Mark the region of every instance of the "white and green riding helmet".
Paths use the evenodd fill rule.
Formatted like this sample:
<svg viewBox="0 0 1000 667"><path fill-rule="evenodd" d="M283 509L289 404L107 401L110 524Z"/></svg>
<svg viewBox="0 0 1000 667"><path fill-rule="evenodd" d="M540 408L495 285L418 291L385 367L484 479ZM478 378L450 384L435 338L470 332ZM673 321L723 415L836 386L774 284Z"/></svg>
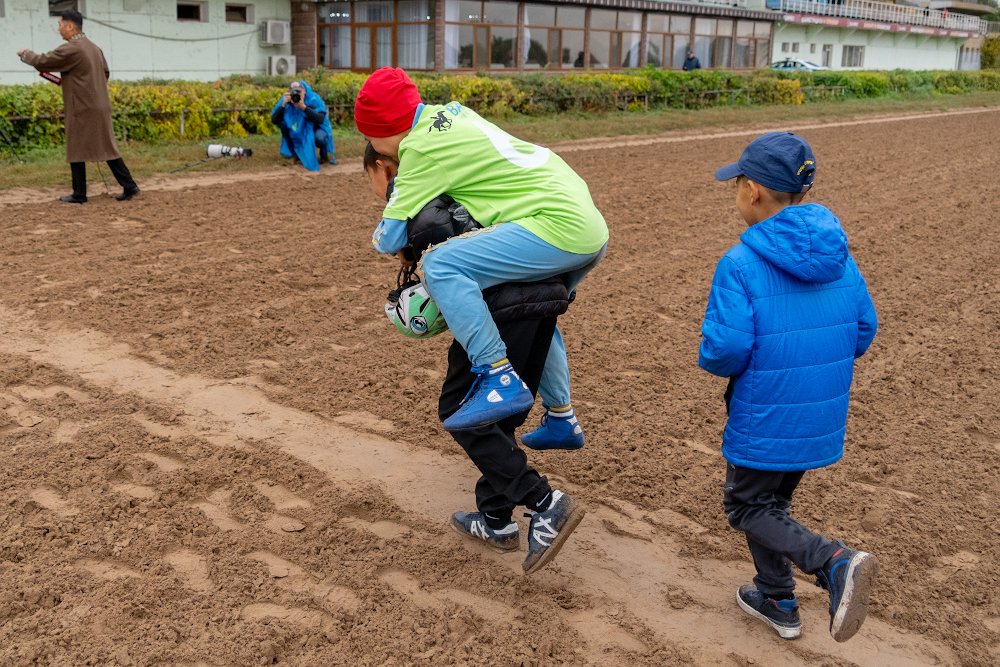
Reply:
<svg viewBox="0 0 1000 667"><path fill-rule="evenodd" d="M435 303L421 283L415 283L392 291L384 308L387 317L403 335L413 338L429 338L447 330L448 326Z"/></svg>

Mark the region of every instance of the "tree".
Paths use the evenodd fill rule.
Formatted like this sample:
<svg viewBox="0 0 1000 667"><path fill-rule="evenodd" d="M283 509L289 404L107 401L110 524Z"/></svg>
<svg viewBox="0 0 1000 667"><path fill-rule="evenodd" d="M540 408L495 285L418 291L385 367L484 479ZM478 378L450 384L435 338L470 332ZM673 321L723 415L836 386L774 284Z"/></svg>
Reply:
<svg viewBox="0 0 1000 667"><path fill-rule="evenodd" d="M992 68L1000 68L1000 37L986 39L981 51L981 67L985 69Z"/></svg>
<svg viewBox="0 0 1000 667"><path fill-rule="evenodd" d="M1000 22L1000 6L996 0L983 0L983 4L987 5L993 8L995 11L990 14L983 16L983 20L991 22Z"/></svg>

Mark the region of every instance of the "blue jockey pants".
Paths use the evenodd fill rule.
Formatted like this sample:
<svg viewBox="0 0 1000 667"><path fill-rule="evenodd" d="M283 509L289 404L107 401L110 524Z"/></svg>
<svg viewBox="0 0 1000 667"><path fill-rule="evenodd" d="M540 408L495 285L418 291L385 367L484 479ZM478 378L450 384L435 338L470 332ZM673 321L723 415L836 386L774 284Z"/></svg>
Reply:
<svg viewBox="0 0 1000 667"><path fill-rule="evenodd" d="M452 238L425 251L418 267L418 274L447 322L453 335L466 351L472 364L478 366L496 363L507 356L506 347L482 297L482 290L501 283L535 281L558 275L564 276L568 291L572 292L582 280L602 259L607 246L591 254L573 253L556 248L516 223L503 223ZM570 376L564 342L560 330L555 328L538 392L550 408L570 404Z"/></svg>

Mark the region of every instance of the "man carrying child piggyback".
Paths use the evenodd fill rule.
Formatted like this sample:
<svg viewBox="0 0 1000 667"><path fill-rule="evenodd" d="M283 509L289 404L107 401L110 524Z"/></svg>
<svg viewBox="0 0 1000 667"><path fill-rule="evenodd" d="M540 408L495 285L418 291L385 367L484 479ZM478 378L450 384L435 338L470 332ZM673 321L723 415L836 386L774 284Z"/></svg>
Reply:
<svg viewBox="0 0 1000 667"><path fill-rule="evenodd" d="M767 623L784 639L798 638L802 631L791 564L814 576L830 596L830 632L836 641L850 640L865 620L869 597L878 568L875 557L814 533L790 517L791 498L805 471L834 464L842 457L854 360L864 354L875 336L878 321L866 283L848 250L847 239L838 219L824 205L800 203L812 185L817 163L808 142L790 133L772 132L755 139L737 162L716 171L717 180L736 179L738 209L749 227L719 263L711 286L698 365L716 375L731 378L725 397L729 417L723 437L723 453L728 463L723 502L730 526L744 532L757 572L753 585L743 585L737 592L737 603L746 613Z"/></svg>
<svg viewBox="0 0 1000 667"><path fill-rule="evenodd" d="M475 487L477 512L458 511L451 516L453 530L498 552L511 552L520 549L520 528L512 516L517 505L531 509L528 536L528 553L522 568L527 575L538 571L555 557L586 512L528 464L527 456L517 443L514 432L526 419L528 411L492 423L451 433L482 474ZM540 281L504 283L488 288L481 293L507 349L511 365L532 396L538 393L559 315L563 314L573 299L559 276ZM445 195L432 200L406 223L406 243L400 257L402 265L409 266L433 245L449 242L454 236L478 225L461 205ZM421 318L417 329L431 336L442 327L441 317L427 309L426 293L401 275L400 286L390 296L384 312L404 335L420 337L410 323ZM469 358L461 344L455 339L448 354L448 369L439 401L439 415L443 422L458 410L476 381ZM399 167L397 160L379 153L368 143L363 162L375 195L386 202L391 197ZM417 302L418 317L408 317Z"/></svg>
<svg viewBox="0 0 1000 667"><path fill-rule="evenodd" d="M570 293L603 258L609 237L606 222L592 199L587 183L551 150L516 139L456 101L443 105L423 104L418 89L402 69L384 68L374 71L357 94L354 123L376 151L400 164L390 196L373 236L373 246L383 254L397 254L406 245L407 221L442 193L462 204L481 227L429 248L417 265L416 273L470 359L477 381L474 389L442 426L450 432L472 429L501 421L529 409L535 401L524 382L516 382L504 343L481 293L498 284L538 281L561 275ZM568 360L561 332L555 329L539 390L547 411L539 428L521 438L524 444L535 449L575 449L584 445L583 434L571 403Z"/></svg>

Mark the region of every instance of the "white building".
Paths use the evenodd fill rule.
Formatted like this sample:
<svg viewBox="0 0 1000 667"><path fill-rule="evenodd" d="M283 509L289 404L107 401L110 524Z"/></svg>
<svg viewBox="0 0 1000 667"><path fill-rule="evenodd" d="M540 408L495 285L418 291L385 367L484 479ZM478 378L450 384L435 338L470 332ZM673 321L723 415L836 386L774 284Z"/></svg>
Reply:
<svg viewBox="0 0 1000 667"><path fill-rule="evenodd" d="M823 2L812 0L767 0L768 7L783 13L776 27L773 48L773 59L799 58L835 70L891 70L895 69L932 70L978 69L978 51L972 46L979 42L986 25L981 19L973 16L923 7L917 7L866 0L842 0L838 2Z"/></svg>
<svg viewBox="0 0 1000 667"><path fill-rule="evenodd" d="M113 78L129 80L149 77L206 81L237 73L261 74L266 71L269 56L290 53L290 41L286 36L284 45L262 45L259 25L269 19L290 21L291 11L289 0L258 0L234 3L216 0L0 0L0 84L33 83L41 81L34 70L20 62L15 52L24 47L39 53L51 51L64 42L58 34L56 13L68 9L76 9L85 15L83 32L103 50Z"/></svg>
<svg viewBox="0 0 1000 667"><path fill-rule="evenodd" d="M85 15L84 32L105 51L113 79L163 78L209 81L235 73L262 74L275 56L294 56L299 71L319 66L342 71L369 72L378 67L395 66L411 70L510 73L626 70L648 65L679 69L689 48L695 52L704 68L749 69L767 67L772 62L793 56L835 69L976 69L985 23L977 17L957 13L958 0L928 0L929 5L945 2L951 11L865 0L539 0L524 2L504 0L261 0L232 3L221 0L0 0L0 83L34 83L38 75L15 56L20 47L43 53L60 45L54 14L75 8ZM279 29L264 42L261 29L269 22Z"/></svg>

